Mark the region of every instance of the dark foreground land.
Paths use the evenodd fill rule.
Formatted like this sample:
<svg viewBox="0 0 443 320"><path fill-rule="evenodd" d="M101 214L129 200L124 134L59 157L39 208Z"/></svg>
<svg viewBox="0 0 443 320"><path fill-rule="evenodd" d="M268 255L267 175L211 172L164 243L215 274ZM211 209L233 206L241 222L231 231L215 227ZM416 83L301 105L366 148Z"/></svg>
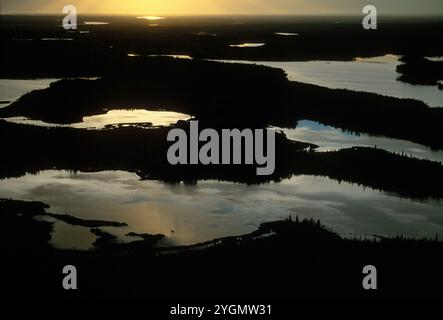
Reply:
<svg viewBox="0 0 443 320"><path fill-rule="evenodd" d="M369 301L407 299L441 299L443 258L441 254L443 243L436 240L412 240L401 238L378 238L374 240L344 239L313 221L286 220L262 224L258 230L250 234L216 240L193 246L163 249L154 247L163 235L143 235L142 239L128 244L119 244L97 227L91 229L99 238L93 251L64 251L54 249L47 244L53 223L34 220L36 216L46 215L47 208L43 203L0 200L1 223L7 227L0 237L0 246L2 254L2 290L11 299L17 298L38 300L55 299L60 301L85 300L102 301L106 299L192 302L231 301L301 301L315 299L339 300L344 299ZM79 289L75 291L62 290L62 268L66 265L76 265L78 272ZM367 291L362 289L363 269L364 265L375 265L378 271L378 291Z"/></svg>

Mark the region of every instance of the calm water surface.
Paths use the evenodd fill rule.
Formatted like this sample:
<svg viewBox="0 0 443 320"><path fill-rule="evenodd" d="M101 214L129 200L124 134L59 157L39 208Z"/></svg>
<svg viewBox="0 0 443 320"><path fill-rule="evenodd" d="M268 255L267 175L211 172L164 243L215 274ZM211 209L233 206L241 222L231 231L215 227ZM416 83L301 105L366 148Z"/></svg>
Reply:
<svg viewBox="0 0 443 320"><path fill-rule="evenodd" d="M286 72L289 80L312 84L326 87L334 89L344 89L375 93L383 95L401 98L409 98L422 101L432 107L443 107L443 90L439 90L437 86L413 85L396 80L401 75L396 72L396 67L400 64L399 57L394 55L385 55L387 56L368 58L357 58L353 61L323 61L289 62L249 61L244 61L222 60L225 62L231 62L263 65L282 69Z"/></svg>
<svg viewBox="0 0 443 320"><path fill-rule="evenodd" d="M130 110L122 109L120 110L110 110L105 114L83 117L83 122L66 125L54 124L38 120L34 120L23 117L15 117L5 118L3 119L9 122L32 125L50 127L68 127L80 129L102 129L119 126L134 126L144 124L155 126L169 126L176 123L181 120L187 120L191 119L191 116L182 113L167 111L152 111L141 109L132 109Z"/></svg>
<svg viewBox="0 0 443 320"><path fill-rule="evenodd" d="M72 215L86 219L97 219L124 222L128 223L129 227L119 228L107 227L103 229L119 237L120 241L135 240L124 236L127 232L150 233L161 233L167 236L161 245L190 244L225 236L238 235L255 230L260 223L285 218L290 215L305 218L321 219L322 223L345 236L376 235L395 235L400 234L417 237L443 235L443 204L438 201L417 202L361 187L320 177L298 176L281 182L250 186L235 183L211 181L200 181L196 185L168 184L157 181L141 181L135 174L121 171L107 171L95 173L72 173L65 171L44 171L36 175L28 175L17 178L0 180L0 197L27 200L38 200L51 205L49 212ZM95 238L87 228L71 226L57 221L51 242L55 247L85 249L90 248Z"/></svg>
<svg viewBox="0 0 443 320"><path fill-rule="evenodd" d="M18 79L0 79L0 101L9 101L9 103L0 104L0 108L8 105L23 95L31 91L39 89L44 89L49 87L50 83L57 81L59 79L32 79L28 80Z"/></svg>
<svg viewBox="0 0 443 320"><path fill-rule="evenodd" d="M404 140L373 136L366 134L360 134L339 129L321 124L317 122L308 120L299 121L296 128L292 129L273 127L275 130L284 132L289 139L293 140L306 142L315 144L319 146L316 150L321 152L326 151L339 150L345 148L350 148L354 146L375 147L395 153L408 155L421 159L426 159L443 163L443 150L433 150L426 146Z"/></svg>

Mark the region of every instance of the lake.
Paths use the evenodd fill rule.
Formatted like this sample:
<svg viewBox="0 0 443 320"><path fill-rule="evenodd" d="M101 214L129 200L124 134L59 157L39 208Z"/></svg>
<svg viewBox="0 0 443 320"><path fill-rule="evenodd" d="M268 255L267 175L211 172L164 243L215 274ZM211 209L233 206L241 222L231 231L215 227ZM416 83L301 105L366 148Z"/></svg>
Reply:
<svg viewBox="0 0 443 320"><path fill-rule="evenodd" d="M345 89L357 91L370 92L392 97L416 99L424 102L431 107L443 107L443 90L439 90L437 86L413 85L396 80L401 75L396 72L396 68L400 63L399 56L391 55L384 55L386 56L367 58L357 58L353 61L300 61L289 62L253 61L218 60L222 62L239 63L256 64L283 69L286 73L289 80L312 84L335 89Z"/></svg>
<svg viewBox="0 0 443 320"><path fill-rule="evenodd" d="M100 129L111 128L121 126L141 126L146 127L169 126L174 124L181 120L185 121L191 119L191 116L182 113L167 111L156 110L152 111L143 109L117 109L115 110L110 110L103 114L83 117L83 121L79 123L75 123L67 125L54 124L45 122L40 120L34 120L23 117L15 117L3 118L8 122L47 127L68 127L80 129Z"/></svg>
<svg viewBox="0 0 443 320"><path fill-rule="evenodd" d="M314 121L306 120L301 120L294 129L286 128L273 127L274 130L283 132L290 140L301 141L311 143L320 146L315 150L321 152L326 151L339 150L345 148L350 148L354 146L375 147L399 154L405 154L416 158L442 162L443 164L443 150L433 150L429 147L405 140L373 136L367 134L351 132L324 125Z"/></svg>
<svg viewBox="0 0 443 320"><path fill-rule="evenodd" d="M442 202L436 201L413 201L344 182L339 183L328 178L308 176L299 176L276 183L249 186L244 184L212 181L200 181L195 185L177 184L173 185L151 180L141 181L136 174L122 171L106 171L94 173L79 173L51 170L15 178L0 180L0 197L24 200L37 200L51 205L47 212L73 215L80 218L126 222L129 226L124 228L106 227L100 228L117 236L120 241L136 240L125 236L127 232L165 234L166 238L159 244L163 246L191 244L220 237L244 234L253 231L263 222L284 219L291 215L295 217L320 219L323 224L344 236L350 237L380 235L388 236L401 234L413 237L433 237L437 234L443 236ZM88 228L73 226L57 221L50 241L56 248L90 249L95 238Z"/></svg>

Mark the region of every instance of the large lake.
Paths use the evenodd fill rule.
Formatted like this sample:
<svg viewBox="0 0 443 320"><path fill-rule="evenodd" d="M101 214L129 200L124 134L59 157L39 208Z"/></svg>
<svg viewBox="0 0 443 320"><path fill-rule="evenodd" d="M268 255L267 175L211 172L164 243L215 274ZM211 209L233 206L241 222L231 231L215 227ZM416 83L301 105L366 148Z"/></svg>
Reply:
<svg viewBox="0 0 443 320"><path fill-rule="evenodd" d="M409 98L422 101L432 107L443 107L443 90L439 90L437 86L433 86L413 85L396 80L401 75L396 72L397 67L400 63L399 56L391 55L369 58L357 58L353 61L326 61L286 62L221 60L224 62L256 64L283 69L286 73L289 80L312 84L326 87L334 89L344 89L368 92L389 96L401 98Z"/></svg>
<svg viewBox="0 0 443 320"><path fill-rule="evenodd" d="M122 228L107 227L103 229L119 237L121 241L135 240L124 236L127 232L150 233L161 233L167 236L161 245L190 244L225 236L237 235L253 231L263 222L281 219L289 216L319 219L328 227L345 236L397 235L401 234L415 237L443 235L443 203L436 201L412 201L370 189L321 177L299 176L276 183L248 186L243 184L212 181L201 181L194 185L177 184L173 185L155 181L141 181L135 174L121 171L107 171L95 173L75 173L64 171L45 171L35 175L28 175L17 178L0 180L0 197L27 200L37 200L52 205L48 212L73 215L85 219L96 219L126 222L130 226ZM95 238L88 228L70 226L63 222L56 222L51 242L56 247L65 248L90 249Z"/></svg>

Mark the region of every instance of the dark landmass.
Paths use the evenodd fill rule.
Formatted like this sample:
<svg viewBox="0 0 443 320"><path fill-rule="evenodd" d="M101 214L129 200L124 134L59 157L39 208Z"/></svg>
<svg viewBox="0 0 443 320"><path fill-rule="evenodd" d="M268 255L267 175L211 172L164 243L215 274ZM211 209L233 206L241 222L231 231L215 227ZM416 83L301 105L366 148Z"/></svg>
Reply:
<svg viewBox="0 0 443 320"><path fill-rule="evenodd" d="M163 239L164 235L153 235L144 233L140 234L140 233L131 232L127 234L126 235L126 236L131 237L139 237L145 240L150 240L154 238L152 237L156 238L161 236Z"/></svg>
<svg viewBox="0 0 443 320"><path fill-rule="evenodd" d="M317 17L288 16L268 17L227 16L213 17L170 17L157 23L159 27L149 27L149 22L135 17L111 16L78 16L79 28L77 32L67 32L60 27L62 16L19 16L10 15L1 17L2 64L0 70L0 77L18 77L16 78L98 76L120 64L121 59L126 59L128 53L151 55L166 54L179 54L190 55L196 58L277 61L316 60L351 60L356 57L380 56L388 54L424 56L443 56L443 44L439 41L443 32L443 22L441 17L379 17L378 30L367 31L362 28L362 15L346 17L341 16ZM264 47L250 48L235 48L230 45L245 42L266 43ZM107 21L109 25L95 26L83 25L82 21ZM277 32L292 32L300 35L292 37L285 37L274 34ZM73 41L44 41L43 38L71 38ZM86 30L91 32L87 34L79 33ZM28 55L32 51L32 58Z"/></svg>
<svg viewBox="0 0 443 320"><path fill-rule="evenodd" d="M200 59L279 60L283 61L319 59L328 60L350 60L354 58L388 54L411 56L443 56L443 44L437 40L443 32L443 21L439 18L424 19L409 17L405 18L383 17L379 22L381 31L365 31L361 26L361 17L173 17L161 21L159 28L148 28L145 21L131 17L83 17L91 20L101 19L111 24L103 26L80 26L80 31L88 27L90 34L67 33L60 28L56 16L4 16L1 22L3 32L0 38L5 49L1 60L0 77L24 78L41 77L103 77L98 81L65 80L46 90L33 92L0 111L0 116L23 116L55 123L81 122L83 116L105 113L104 109L137 107L151 109L162 109L185 112L203 119L216 114L220 123L263 126L267 124L292 127L297 120L305 118L353 131L409 140L435 148L443 148L440 137L443 124L443 111L439 108L430 109L423 103L343 90L332 90L310 85L289 82L282 71L258 66L221 65ZM178 61L180 59L128 57L129 52L147 56L151 54L187 54L194 57L196 61ZM257 48L233 48L228 45L241 42L265 42L266 46ZM40 39L49 37L57 38L70 37L74 41L44 41ZM300 35L293 37L280 37L274 32L293 32ZM33 59L29 59L28 52L33 52ZM17 39L32 39L32 41L17 41Z"/></svg>
<svg viewBox="0 0 443 320"><path fill-rule="evenodd" d="M111 221L93 220L87 220L68 215L67 215L48 213L47 216L49 216L58 220L62 221L71 225L86 227L90 227L93 228L110 226L111 227L120 227L127 226L127 224L125 223L115 222Z"/></svg>
<svg viewBox="0 0 443 320"><path fill-rule="evenodd" d="M399 99L375 94L345 90L321 88L316 86L294 83L294 96L302 97L302 101L308 101L308 103L300 103L298 119L307 119L317 121L323 124L350 131L367 133L376 136L382 136L412 141L416 143L428 146L434 149L442 149L443 142L439 137L443 122L443 108L430 108L423 103L412 99Z"/></svg>
<svg viewBox="0 0 443 320"><path fill-rule="evenodd" d="M89 230L98 237L96 241L93 244L97 251L98 252L111 252L114 254L118 252L125 254L133 253L144 254L152 254L155 245L166 236L159 234L154 235L148 234L139 234L131 232L125 236L137 237L141 237L143 239L129 242L122 243L117 241L117 237L109 233L97 228Z"/></svg>
<svg viewBox="0 0 443 320"><path fill-rule="evenodd" d="M96 228L94 228L90 230L93 234L97 236L97 237L96 241L92 244L96 247L102 247L106 246L113 245L116 243L117 237L100 229Z"/></svg>
<svg viewBox="0 0 443 320"><path fill-rule="evenodd" d="M106 113L106 110L137 107L152 110L168 110L189 114L207 122L208 126L226 128L238 126L263 127L270 125L282 127L295 127L297 120L308 119L348 130L401 139L405 139L437 149L443 148L443 142L440 138L443 125L443 108L430 108L421 102L408 99L400 99L373 94L346 90L335 90L312 85L288 81L282 70L261 66L234 64L226 64L204 61L186 61L168 58L132 58L121 62L99 80L63 80L52 84L50 88L31 92L5 108L0 109L0 117L23 116L48 122L62 124L80 122L84 116Z"/></svg>
<svg viewBox="0 0 443 320"><path fill-rule="evenodd" d="M111 226L109 227L122 227L127 226L127 224L118 222L97 220L92 220L82 219L74 216L63 214L57 214L45 212L47 208L48 210L50 206L40 202L28 202L16 200L6 199L0 199L0 205L3 210L7 210L11 208L20 208L23 212L21 213L29 216L33 218L38 215L39 216L47 216L64 222L71 225L77 226L94 228Z"/></svg>
<svg viewBox="0 0 443 320"><path fill-rule="evenodd" d="M0 232L0 245L2 249L2 254L7 255L22 251L31 253L36 251L49 250L51 248L48 242L52 231L52 222L38 221L34 219L37 215L46 215L45 211L49 206L40 202L28 202L0 199L0 216L2 228L2 232ZM2 261L6 261L2 257Z"/></svg>
<svg viewBox="0 0 443 320"><path fill-rule="evenodd" d="M213 179L253 184L277 181L302 174L325 176L341 181L351 182L413 198L443 198L443 192L439 185L443 179L443 165L437 162L416 159L390 153L381 149L356 147L333 152L311 152L313 145L289 140L282 133L276 133L276 170L271 176L256 176L256 165L182 165L174 166L169 164L166 157L170 144L166 138L170 128L159 128L147 130L138 128L122 128L110 130L84 130L65 128L49 128L12 124L0 120L0 135L15 137L2 142L3 155L0 164L0 177L6 178L51 169L82 171L122 170L136 173L143 179L154 179L174 183L180 182L195 183L199 180ZM187 123L183 122L178 125L188 132L189 128ZM200 122L200 129L205 128L204 122Z"/></svg>
<svg viewBox="0 0 443 320"><path fill-rule="evenodd" d="M435 239L408 239L403 237L371 239L345 239L320 225L319 221L300 221L291 219L262 224L258 230L246 235L215 240L204 244L168 249L162 248L156 249L149 245L112 244L112 237L98 229L93 229L94 233L107 240L102 243L97 242L97 248L92 251L57 250L49 246L50 223L33 220L33 213L43 209L42 204L2 200L0 204L0 218L7 231L0 234L0 247L2 254L0 269L3 275L2 288L6 299L21 299L71 301L130 299L155 301L202 302L235 300L241 301L258 299L262 301L304 301L324 299L366 301L424 299L441 300L443 257L443 243ZM63 278L62 269L67 264L75 265L79 273L79 291L64 291L61 284ZM377 266L380 288L376 291L366 291L362 289L363 267L368 264ZM32 277L24 277L29 268L33 271ZM189 295L190 287L193 294Z"/></svg>
<svg viewBox="0 0 443 320"><path fill-rule="evenodd" d="M154 235L148 234L137 234L132 232L127 234L126 236L137 237L141 237L143 240L138 240L127 242L118 242L115 236L102 230L95 228L90 231L99 238L93 244L98 251L113 252L113 253L120 252L124 254L133 253L152 253L156 244L165 237L163 234L158 234Z"/></svg>
<svg viewBox="0 0 443 320"><path fill-rule="evenodd" d="M423 57L411 56L405 56L400 60L405 63L400 65L397 68L397 72L402 74L397 80L413 84L426 85L438 85L440 80L443 80L443 61L432 61ZM441 85L439 87L441 90Z"/></svg>
<svg viewBox="0 0 443 320"><path fill-rule="evenodd" d="M98 228L101 227L120 227L129 226L125 223L122 223L109 221L91 220L82 219L75 216L56 214L45 211L49 209L49 205L39 202L32 202L8 199L0 199L0 219L3 225L7 227L10 224L15 227L23 227L23 230L15 228L7 230L6 234L1 236L1 241L9 241L13 244L10 249L26 247L28 242L34 244L33 241L40 247L44 246L42 241L49 241L50 237L49 235L53 229L53 222L41 221L35 220L35 216L48 216L72 225L90 228L91 233L97 236L97 240L93 243L97 250L104 250L125 251L151 248L165 236L160 234L155 235L130 233L126 236L140 237L144 240L125 243L121 243L117 241L117 237ZM43 238L43 233L49 234Z"/></svg>
<svg viewBox="0 0 443 320"><path fill-rule="evenodd" d="M47 89L33 91L23 96L11 106L0 109L0 116L6 117L20 115L53 123L63 124L81 122L84 116L106 113L106 110L138 107L153 110L177 111L206 118L213 118L214 113L220 114L221 121L228 120L228 124L235 122L245 125L256 122L264 126L272 119L270 110L288 105L288 82L282 70L256 66L230 64L202 61L182 61L169 58L127 58L123 63L107 71L107 75L97 80L64 80L54 83Z"/></svg>

